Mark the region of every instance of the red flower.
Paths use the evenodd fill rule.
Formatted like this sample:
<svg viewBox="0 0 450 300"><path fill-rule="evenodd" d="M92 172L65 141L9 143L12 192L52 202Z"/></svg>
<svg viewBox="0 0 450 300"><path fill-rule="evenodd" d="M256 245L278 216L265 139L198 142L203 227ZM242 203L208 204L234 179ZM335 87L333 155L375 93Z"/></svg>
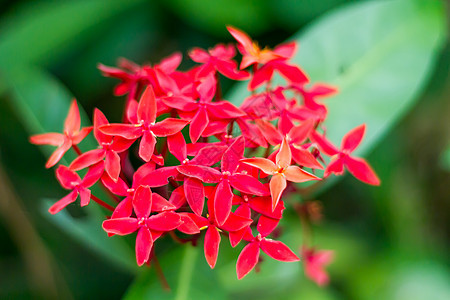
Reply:
<svg viewBox="0 0 450 300"><path fill-rule="evenodd" d="M72 146L78 144L89 134L93 127L85 127L80 130L80 116L76 100L73 100L70 107L69 112L65 120L64 127L64 134L56 133L49 133L34 135L30 137L30 142L39 145L50 145L58 147L49 158L46 164L46 168L49 168L55 165Z"/></svg>
<svg viewBox="0 0 450 300"><path fill-rule="evenodd" d="M56 172L56 176L62 187L69 190L73 190L69 194L54 204L48 209L51 214L56 214L64 208L71 203L75 202L78 196L80 196L80 205L85 206L89 204L91 196L91 191L88 189L93 185L99 180L103 173L104 169L104 165L103 161L102 161L90 167L85 177L81 180L77 173L76 173L65 166L61 165L57 168Z"/></svg>
<svg viewBox="0 0 450 300"><path fill-rule="evenodd" d="M248 79L250 74L245 71L241 71L237 70L237 63L231 59L235 56L235 48L231 45L226 46L222 44L218 44L213 48L207 51L199 48L195 48L190 51L189 55L193 61L204 64L199 68L197 75L199 77L206 77L212 73L214 74L216 70L220 73L229 78L235 80L244 80Z"/></svg>
<svg viewBox="0 0 450 300"><path fill-rule="evenodd" d="M286 180L298 183L313 180L321 180L318 177L303 170L297 166L290 165L292 158L290 148L285 138L284 138L279 152L276 156L276 163L275 163L268 159L255 157L253 158L242 159L241 162L242 162L260 169L265 173L272 176L270 183L270 189L272 197L272 210L274 210L278 203L284 190L287 185Z"/></svg>
<svg viewBox="0 0 450 300"><path fill-rule="evenodd" d="M172 118L168 118L160 122L156 123L156 100L152 87L148 85L141 98L137 110L136 117L129 120L134 124L108 124L99 127L100 131L107 135L120 136L126 139L135 140L142 136L139 149L139 156L146 162L150 161L154 152L156 141L156 137L164 137L169 136L181 131L190 121Z"/></svg>
<svg viewBox="0 0 450 300"><path fill-rule="evenodd" d="M187 176L196 178L205 183L218 183L216 195L214 199L214 205L215 217L219 225L222 225L227 219L231 211L232 201L233 194L231 188L232 187L244 193L263 196L268 193L267 188L263 185L255 178L247 174L238 172L239 159L243 156L245 147L243 137L239 137L232 143L228 149L224 152L221 163L221 172L212 168L200 166L185 165L177 168L179 172ZM201 186L196 187L201 189Z"/></svg>
<svg viewBox="0 0 450 300"><path fill-rule="evenodd" d="M315 132L312 133L311 138L325 154L332 156L332 160L326 168L324 176L328 176L332 173L339 175L343 174L344 165L350 173L358 179L366 183L373 185L379 185L380 181L378 177L367 162L364 159L351 156L350 154L358 147L362 140L365 132L365 124L363 124L353 129L344 136L341 143L341 149L339 150L327 140L324 136L320 135Z"/></svg>
<svg viewBox="0 0 450 300"><path fill-rule="evenodd" d="M244 239L248 240L250 243L245 246L241 252L238 258L236 268L238 280L244 277L255 267L259 260L260 250L261 250L265 253L272 258L280 261L289 262L298 261L300 260L291 249L282 242L269 239L259 234L255 237L251 234L251 230L248 230L245 235Z"/></svg>
<svg viewBox="0 0 450 300"><path fill-rule="evenodd" d="M165 232L174 230L182 224L181 217L177 214L171 211L162 212L154 215L150 215L153 209L152 207L155 195L158 195L152 193L149 187L145 186L139 186L136 191L133 201L133 208L136 214L136 218L132 217L116 218L105 220L102 225L104 230L109 233L120 235L127 235L132 233L138 231L136 239L136 248L135 246L137 264L141 266L148 261L154 241L158 238Z"/></svg>
<svg viewBox="0 0 450 300"><path fill-rule="evenodd" d="M324 269L326 265L330 264L333 260L334 256L334 252L330 250L320 250L318 251L312 248L303 247L301 251L304 264L305 275L320 286L327 285L329 281L329 277Z"/></svg>
<svg viewBox="0 0 450 300"><path fill-rule="evenodd" d="M134 141L125 139L121 137L111 137L100 132L99 127L106 124L109 124L103 113L99 110L95 108L94 115L94 135L101 148L88 151L78 157L70 164L69 168L76 171L83 169L104 159L105 159L105 170L114 181L117 181L121 170L119 153L127 150Z"/></svg>
<svg viewBox="0 0 450 300"><path fill-rule="evenodd" d="M191 119L189 131L189 135L192 143L196 143L199 138L205 131L210 124L212 120L234 119L245 115L246 114L229 102L225 101L211 102L215 95L216 85L216 80L212 74L209 74L199 85L197 89L199 95L199 99L198 101L185 97L178 97L175 102L171 99L163 99L164 104L170 107L177 109L182 117Z"/></svg>

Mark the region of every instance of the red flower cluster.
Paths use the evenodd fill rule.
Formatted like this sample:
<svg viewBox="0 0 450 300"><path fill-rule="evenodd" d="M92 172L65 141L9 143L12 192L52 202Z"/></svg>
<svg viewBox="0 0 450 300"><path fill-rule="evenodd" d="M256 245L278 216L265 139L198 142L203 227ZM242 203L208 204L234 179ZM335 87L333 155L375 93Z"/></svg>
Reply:
<svg viewBox="0 0 450 300"><path fill-rule="evenodd" d="M344 137L340 150L327 140L321 128L328 111L320 99L336 92L334 88L320 84L309 86L309 79L299 67L288 62L296 50L296 43L283 44L273 50L260 48L244 33L229 26L229 31L238 43L237 47L243 56L240 65L233 59L236 54L234 46L220 44L207 51L196 48L189 53L190 58L200 64L185 72L177 70L181 60L181 54L175 54L156 65L140 66L125 60L120 61L119 68L99 66L104 75L122 80L113 93L117 95L128 94L122 123L110 123L99 109L94 111L93 132L99 148L82 153L76 145L88 135L92 128L80 128L80 120L76 100L72 104L64 128L64 134L50 133L32 136L31 142L37 144L50 144L58 147L45 167L53 167L71 147L80 155L68 166L59 166L56 171L57 178L63 187L72 191L48 209L53 215L80 197L82 206L88 205L91 199L113 212L103 223L103 229L110 235L126 235L136 233L136 259L139 266L149 262L155 241L166 234L178 241L196 241L204 231L204 251L206 259L212 269L216 265L221 237L227 237L234 248L242 241L246 244L237 260L237 275L240 279L249 273L259 261L260 250L277 261L296 261L300 258L284 244L269 238L282 218L284 209L283 192L288 192L288 184L322 179L312 174L318 169L324 169L325 161L323 155L332 156L331 162L325 168L324 176L343 173L344 166L357 178L369 184L379 184L378 178L365 160L349 155L362 141L365 125L355 128ZM249 80L248 88L252 93L239 108L222 98L220 86L221 75L232 80ZM117 202L114 207L91 194L89 188L99 182ZM134 152L142 162L135 172L129 158ZM283 86L273 86L273 77L276 72L286 80ZM86 176L81 180L76 171L87 168ZM314 265L311 261L308 265L309 274L314 273ZM320 274L319 283L325 283L327 277ZM313 254L305 254L309 263Z"/></svg>

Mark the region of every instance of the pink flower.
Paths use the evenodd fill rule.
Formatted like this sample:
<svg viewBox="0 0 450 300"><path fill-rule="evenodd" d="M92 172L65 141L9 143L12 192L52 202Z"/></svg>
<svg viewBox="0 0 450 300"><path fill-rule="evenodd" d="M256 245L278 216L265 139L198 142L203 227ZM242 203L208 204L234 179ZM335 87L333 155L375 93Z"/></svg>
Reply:
<svg viewBox="0 0 450 300"><path fill-rule="evenodd" d="M328 250L316 250L312 248L303 247L301 251L304 265L305 275L310 279L315 282L320 286L327 285L329 281L329 277L327 273L324 268L333 261L334 255L334 251Z"/></svg>

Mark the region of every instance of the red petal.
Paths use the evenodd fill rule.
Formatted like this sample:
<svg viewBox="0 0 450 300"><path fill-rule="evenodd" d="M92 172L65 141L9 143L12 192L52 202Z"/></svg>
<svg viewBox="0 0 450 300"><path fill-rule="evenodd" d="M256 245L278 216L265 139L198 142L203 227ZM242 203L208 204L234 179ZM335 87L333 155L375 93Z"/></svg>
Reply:
<svg viewBox="0 0 450 300"><path fill-rule="evenodd" d="M60 211L68 205L76 201L78 195L76 191L73 191L58 201L49 208L49 213L54 214L58 213Z"/></svg>
<svg viewBox="0 0 450 300"><path fill-rule="evenodd" d="M152 195L152 211L155 212L161 212L165 211L174 210L178 208L173 204L158 194L154 193Z"/></svg>
<svg viewBox="0 0 450 300"><path fill-rule="evenodd" d="M333 145L323 136L314 131L312 131L310 137L313 142L317 144L321 151L325 153L326 155L331 156L335 155L339 153L339 150Z"/></svg>
<svg viewBox="0 0 450 300"><path fill-rule="evenodd" d="M291 163L292 157L291 153L290 148L286 140L286 138L284 138L279 151L276 156L276 163L279 167L284 168L288 167Z"/></svg>
<svg viewBox="0 0 450 300"><path fill-rule="evenodd" d="M57 168L56 172L56 176L62 187L66 189L73 189L74 187L75 186L80 184L81 180L77 173L76 173L68 168L68 167L61 165Z"/></svg>
<svg viewBox="0 0 450 300"><path fill-rule="evenodd" d="M196 165L209 166L213 165L219 161L222 157L224 152L227 148L226 146L206 146L198 151L198 154L191 160L191 164Z"/></svg>
<svg viewBox="0 0 450 300"><path fill-rule="evenodd" d="M81 188L79 191L80 201L80 206L82 207L88 205L90 201L91 195L91 191L89 189L85 188Z"/></svg>
<svg viewBox="0 0 450 300"><path fill-rule="evenodd" d="M182 54L178 52L176 52L169 56L161 60L161 61L158 65L158 69L160 69L164 72L167 73L171 73L175 71L178 67L180 64L182 60Z"/></svg>
<svg viewBox="0 0 450 300"><path fill-rule="evenodd" d="M103 133L109 135L116 136L120 136L126 139L129 139L134 140L142 136L143 132L142 126L137 126L133 124L110 124L106 125L99 126L99 130Z"/></svg>
<svg viewBox="0 0 450 300"><path fill-rule="evenodd" d="M166 211L152 216L147 220L146 224L151 230L158 231L170 231L175 229L182 224L182 222L180 216L176 213L170 211Z"/></svg>
<svg viewBox="0 0 450 300"><path fill-rule="evenodd" d="M67 151L71 148L72 144L69 140L66 140L63 145L62 145L55 150L49 158L45 166L47 168L53 167L55 164L59 162L59 161Z"/></svg>
<svg viewBox="0 0 450 300"><path fill-rule="evenodd" d="M210 56L205 50L196 47L196 48L191 49L188 54L190 58L194 61L198 63L205 63L209 61L210 60Z"/></svg>
<svg viewBox="0 0 450 300"><path fill-rule="evenodd" d="M72 170L77 171L83 169L92 165L104 159L106 153L104 149L95 149L84 153L79 156L73 161L72 162L69 167Z"/></svg>
<svg viewBox="0 0 450 300"><path fill-rule="evenodd" d="M288 134L292 142L296 144L300 144L306 139L313 128L314 126L314 120L308 119L300 125L292 128L291 129Z"/></svg>
<svg viewBox="0 0 450 300"><path fill-rule="evenodd" d="M121 235L127 235L131 233L136 231L139 227L137 219L125 217L126 218L118 218L105 220L102 225L103 228L106 232Z"/></svg>
<svg viewBox="0 0 450 300"><path fill-rule="evenodd" d="M326 168L324 174L325 177L327 177L332 173L338 175L339 175L343 174L344 170L343 159L339 156L337 156L333 158Z"/></svg>
<svg viewBox="0 0 450 300"><path fill-rule="evenodd" d="M152 206L152 193L149 187L147 186L139 186L136 190L134 194L133 201L132 200L133 208L134 210L138 219L143 218L147 218L150 214Z"/></svg>
<svg viewBox="0 0 450 300"><path fill-rule="evenodd" d="M149 162L151 159L154 152L156 142L156 138L154 137L150 131L145 131L143 136L140 142L139 149L139 155L145 162Z"/></svg>
<svg viewBox="0 0 450 300"><path fill-rule="evenodd" d="M145 90L140 99L139 104L137 110L137 115L138 121L145 121L145 123L151 123L155 122L156 118L156 111L157 111L155 94L151 85L149 85Z"/></svg>
<svg viewBox="0 0 450 300"><path fill-rule="evenodd" d="M79 131L80 129L80 117L77 103L75 99L71 101L71 103L68 114L65 120L64 127L64 131L70 134L72 134Z"/></svg>
<svg viewBox="0 0 450 300"><path fill-rule="evenodd" d="M202 182L199 179L187 177L184 181L184 190L187 201L190 207L194 213L200 216L202 215L205 198L204 190Z"/></svg>
<svg viewBox="0 0 450 300"><path fill-rule="evenodd" d="M217 60L216 63L216 69L222 74L226 77L227 77L233 80L245 80L249 79L250 75L248 72L244 71L238 71L237 68L237 64L235 61L231 61Z"/></svg>
<svg viewBox="0 0 450 300"><path fill-rule="evenodd" d="M128 191L127 193L128 188L127 184L120 178L118 178L117 182L114 182L107 173L104 173L102 177L101 178L103 184L112 192L117 195L122 196L128 196Z"/></svg>
<svg viewBox="0 0 450 300"><path fill-rule="evenodd" d="M189 133L190 138L192 143L196 143L199 138L207 126L208 126L209 120L206 109L202 108L200 108L192 120L190 124Z"/></svg>
<svg viewBox="0 0 450 300"><path fill-rule="evenodd" d="M204 103L206 102L210 102L210 100L214 97L216 89L216 79L214 78L214 74L208 75L210 76L205 77L203 81L201 82L197 88L200 97L200 101Z"/></svg>
<svg viewBox="0 0 450 300"><path fill-rule="evenodd" d="M286 43L278 46L274 48L273 52L278 55L284 58L291 58L294 54L296 52L297 46L296 42L289 42L291 43Z"/></svg>
<svg viewBox="0 0 450 300"><path fill-rule="evenodd" d="M185 159L187 158L187 152L186 143L182 133L180 132L179 132L175 134L168 137L167 140L169 152L173 155L181 162Z"/></svg>
<svg viewBox="0 0 450 300"><path fill-rule="evenodd" d="M292 83L297 84L304 84L308 82L309 82L309 80L305 73L298 67L296 66L290 65L283 61L272 61L271 64L274 64L273 68L277 70L282 76Z"/></svg>
<svg viewBox="0 0 450 300"><path fill-rule="evenodd" d="M105 165L105 170L114 181L117 181L119 177L121 169L120 162L120 158L118 154L116 152L112 151L108 151L106 152Z"/></svg>
<svg viewBox="0 0 450 300"><path fill-rule="evenodd" d="M323 167L309 151L301 148L301 147L298 148L294 146L291 146L291 151L292 157L296 163L302 166L315 169L323 169Z"/></svg>
<svg viewBox="0 0 450 300"><path fill-rule="evenodd" d="M92 130L94 128L91 126L89 127L83 127L76 135L72 136L72 143L75 145L79 144Z"/></svg>
<svg viewBox="0 0 450 300"><path fill-rule="evenodd" d="M286 179L292 182L298 182L296 183L304 182L312 180L321 180L318 177L310 173L303 170L297 166L290 166L282 173L285 175Z"/></svg>
<svg viewBox="0 0 450 300"><path fill-rule="evenodd" d="M228 231L237 231L249 226L253 221L252 219L241 216L234 213L230 213L230 214L226 221L221 227L223 230Z"/></svg>
<svg viewBox="0 0 450 300"><path fill-rule="evenodd" d="M274 210L278 203L281 197L281 196L287 185L286 180L282 174L277 174L273 176L272 177L270 181L270 188L272 199L272 210Z"/></svg>
<svg viewBox="0 0 450 300"><path fill-rule="evenodd" d="M282 142L283 138L280 133L275 127L274 125L267 121L261 120L263 119L259 119L255 121L255 122L268 142L272 145L278 145Z"/></svg>
<svg viewBox="0 0 450 300"><path fill-rule="evenodd" d="M179 186L174 190L173 191L170 196L169 202L174 205L175 209L178 209L186 203L186 198L184 192L184 188L183 186Z"/></svg>
<svg viewBox="0 0 450 300"><path fill-rule="evenodd" d="M272 174L278 170L277 166L270 160L263 158L254 157L254 158L241 159L240 161L245 164L250 165L257 168L261 170L265 173L268 174Z"/></svg>
<svg viewBox="0 0 450 300"><path fill-rule="evenodd" d="M229 102L227 101L220 101L218 102L214 102L209 104L208 106L208 110L215 118L224 119L232 119L241 117L246 115L247 114Z"/></svg>
<svg viewBox="0 0 450 300"><path fill-rule="evenodd" d="M127 197L118 204L115 209L111 217L111 219L120 218L127 218L131 216L133 210L132 201L132 197L128 196L130 197Z"/></svg>
<svg viewBox="0 0 450 300"><path fill-rule="evenodd" d="M289 262L298 261L300 260L295 253L290 250L288 246L287 246L283 243L279 241L275 241L270 239L263 239L260 244L261 248L262 251L272 258L280 261Z"/></svg>
<svg viewBox="0 0 450 300"><path fill-rule="evenodd" d="M366 127L365 124L363 124L355 128L350 131L343 137L342 142L341 149L347 153L350 153L355 150L362 140L363 139Z"/></svg>
<svg viewBox="0 0 450 300"><path fill-rule="evenodd" d="M30 143L32 143L38 145L46 145L59 146L63 144L65 135L58 133L47 133L43 134L40 134L34 135L30 137Z"/></svg>
<svg viewBox="0 0 450 300"><path fill-rule="evenodd" d="M112 140L112 138L100 132L99 128L100 126L109 124L109 123L105 116L99 109L95 108L94 111L94 121L93 119L94 127L94 135L96 139L100 145L103 143L110 143Z"/></svg>
<svg viewBox="0 0 450 300"><path fill-rule="evenodd" d="M100 179L103 174L104 168L104 163L105 162L101 161L100 162L91 166L82 181L81 184L83 187L88 188L95 184Z"/></svg>
<svg viewBox="0 0 450 300"><path fill-rule="evenodd" d="M157 136L160 137L164 137L175 134L181 131L189 122L190 121L173 118L167 118L162 121L155 124L155 125L151 126L150 130Z"/></svg>
<svg viewBox="0 0 450 300"><path fill-rule="evenodd" d="M261 215L258 221L257 227L257 231L263 236L266 236L270 234L277 226L280 220L267 217L263 215Z"/></svg>
<svg viewBox="0 0 450 300"><path fill-rule="evenodd" d="M219 249L220 242L221 238L219 233L215 227L214 226L210 226L207 230L205 237L204 244L204 252L207 262L211 268L214 268L217 260Z"/></svg>
<svg viewBox="0 0 450 300"><path fill-rule="evenodd" d="M177 229L182 232L186 234L191 234L189 235L200 233L200 229L199 228L196 224L190 217L188 214L184 214L182 213L178 215L181 217L181 221L183 222Z"/></svg>
<svg viewBox="0 0 450 300"><path fill-rule="evenodd" d="M380 185L380 180L376 174L370 166L364 159L347 156L344 160L344 163L350 173L358 179L368 184L375 185Z"/></svg>
<svg viewBox="0 0 450 300"><path fill-rule="evenodd" d="M214 200L214 209L215 219L219 226L225 223L231 211L233 194L230 188L228 181L224 180L218 184L215 195Z"/></svg>
<svg viewBox="0 0 450 300"><path fill-rule="evenodd" d="M140 266L147 262L150 256L150 253L153 246L153 239L151 233L149 229L145 227L141 227L137 235L135 248L137 264Z"/></svg>
<svg viewBox="0 0 450 300"><path fill-rule="evenodd" d="M270 64L267 64L258 69L253 75L249 84L249 90L253 90L257 88L264 83L272 79L273 71L274 71Z"/></svg>
<svg viewBox="0 0 450 300"><path fill-rule="evenodd" d="M155 167L156 167L155 163L151 161L151 162L146 163L138 168L134 174L133 175L133 187L136 187L140 185L147 185L149 184L144 184L142 181L143 178L155 171Z"/></svg>
<svg viewBox="0 0 450 300"><path fill-rule="evenodd" d="M242 31L239 30L231 26L227 26L227 28L230 33L245 50L242 54L245 54L253 50L253 43L250 37Z"/></svg>
<svg viewBox="0 0 450 300"><path fill-rule="evenodd" d="M281 219L282 217L282 211L284 210L284 206L283 201L279 201L274 211L272 211L272 202L270 197L255 197L250 199L249 204L251 209L259 213L271 218L277 219Z"/></svg>
<svg viewBox="0 0 450 300"><path fill-rule="evenodd" d="M158 187L166 185L168 182L168 178L174 176L178 174L177 167L173 166L174 167L164 167L151 172L141 178L140 182L141 184L150 186L151 187Z"/></svg>
<svg viewBox="0 0 450 300"><path fill-rule="evenodd" d="M229 176L230 183L233 187L241 192L248 194L260 196L264 196L269 195L269 190L260 182L255 178L251 176L243 174L235 174L230 177Z"/></svg>
<svg viewBox="0 0 450 300"><path fill-rule="evenodd" d="M238 166L239 162L239 160L243 157L245 149L245 140L243 136L241 136L235 140L224 153L222 158L221 167L221 171L223 172L227 171L231 173L235 172Z"/></svg>
<svg viewBox="0 0 450 300"><path fill-rule="evenodd" d="M182 174L187 176L196 178L200 180L205 183L217 183L220 179L222 175L220 172L212 168L203 166L185 165L183 166L178 166L177 169Z"/></svg>
<svg viewBox="0 0 450 300"><path fill-rule="evenodd" d="M236 268L237 276L239 280L246 276L256 265L258 263L260 250L259 243L250 243L244 247L239 256L237 262Z"/></svg>

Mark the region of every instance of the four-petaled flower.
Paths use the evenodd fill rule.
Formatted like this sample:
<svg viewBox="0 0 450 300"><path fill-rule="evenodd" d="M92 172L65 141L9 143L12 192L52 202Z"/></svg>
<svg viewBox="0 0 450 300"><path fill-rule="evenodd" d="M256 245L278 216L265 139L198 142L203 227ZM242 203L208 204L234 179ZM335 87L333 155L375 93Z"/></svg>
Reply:
<svg viewBox="0 0 450 300"><path fill-rule="evenodd" d="M327 285L329 281L329 277L324 269L326 265L330 264L333 260L334 256L334 251L328 250L317 250L313 248L308 248L304 246L301 251L304 267L305 275L320 286Z"/></svg>
<svg viewBox="0 0 450 300"><path fill-rule="evenodd" d="M284 138L279 151L276 157L276 163L268 159L255 157L251 158L241 159L241 162L253 166L262 170L265 174L272 175L270 182L270 188L272 199L272 210L274 210L280 199L283 191L284 191L287 185L287 181L297 182L298 183L313 180L320 180L320 178L304 170L297 166L290 165L291 163L292 157L290 148L285 138Z"/></svg>
<svg viewBox="0 0 450 300"><path fill-rule="evenodd" d="M76 100L73 100L70 107L69 112L65 120L64 127L64 133L47 133L34 135L30 137L30 142L39 145L50 145L58 147L49 158L46 164L46 168L49 168L55 165L72 146L78 144L89 134L93 127L84 127L80 129L81 124L78 106Z"/></svg>

